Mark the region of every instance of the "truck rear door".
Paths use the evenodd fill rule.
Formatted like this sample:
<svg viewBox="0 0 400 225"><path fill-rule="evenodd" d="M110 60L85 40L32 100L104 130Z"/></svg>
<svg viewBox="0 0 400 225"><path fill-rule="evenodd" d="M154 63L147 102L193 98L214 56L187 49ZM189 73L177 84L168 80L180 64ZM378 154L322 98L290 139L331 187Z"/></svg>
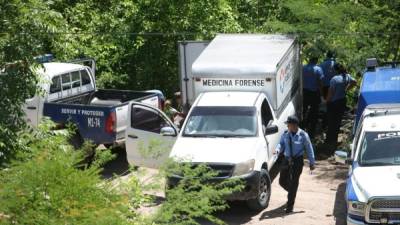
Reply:
<svg viewBox="0 0 400 225"><path fill-rule="evenodd" d="M43 115L48 117L56 123L64 125L71 123L76 124L80 136L85 140L89 140L96 144L112 144L116 139L115 123L116 119L115 110L111 107L103 106L105 107L96 106L71 104L55 103L48 102L44 104Z"/></svg>
<svg viewBox="0 0 400 225"><path fill-rule="evenodd" d="M194 102L197 97L193 89L193 85L192 64L199 56L208 45L210 41L183 41L179 43L179 55L180 81L182 96L183 105L186 107Z"/></svg>
<svg viewBox="0 0 400 225"><path fill-rule="evenodd" d="M126 146L127 158L130 165L132 165L150 168L159 168L162 164L167 159L178 134L178 130L163 112L158 109L142 103L129 103L128 125L126 132L125 142Z"/></svg>

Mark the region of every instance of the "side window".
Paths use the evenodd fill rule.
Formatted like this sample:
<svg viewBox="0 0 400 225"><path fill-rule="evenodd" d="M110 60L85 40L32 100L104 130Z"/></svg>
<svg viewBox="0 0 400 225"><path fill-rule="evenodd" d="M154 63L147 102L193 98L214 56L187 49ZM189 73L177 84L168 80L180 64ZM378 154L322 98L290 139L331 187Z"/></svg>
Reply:
<svg viewBox="0 0 400 225"><path fill-rule="evenodd" d="M138 106L132 106L131 120L131 124L132 128L155 133L160 133L161 129L162 128L168 125L167 121L160 115L158 113L144 107Z"/></svg>
<svg viewBox="0 0 400 225"><path fill-rule="evenodd" d="M61 75L62 83L62 90L66 90L71 89L71 78L69 73L65 74L63 74Z"/></svg>
<svg viewBox="0 0 400 225"><path fill-rule="evenodd" d="M52 81L50 88L50 94L58 92L62 91L61 90L61 81L60 76L57 76L53 78Z"/></svg>
<svg viewBox="0 0 400 225"><path fill-rule="evenodd" d="M82 70L81 73L82 86L85 85L90 84L91 82L90 76L87 71L88 70Z"/></svg>
<svg viewBox="0 0 400 225"><path fill-rule="evenodd" d="M358 148L360 137L362 132L360 131L362 131L363 121L364 120L360 119L359 124L357 128L356 133L353 140L353 149L351 149L351 158L354 159L356 152L356 151Z"/></svg>
<svg viewBox="0 0 400 225"><path fill-rule="evenodd" d="M262 124L266 127L271 120L273 120L273 118L272 113L268 104L267 100L264 99L264 100L261 106L261 112Z"/></svg>
<svg viewBox="0 0 400 225"><path fill-rule="evenodd" d="M75 71L71 73L72 84L72 88L80 87L81 86L81 82L80 73L79 71Z"/></svg>

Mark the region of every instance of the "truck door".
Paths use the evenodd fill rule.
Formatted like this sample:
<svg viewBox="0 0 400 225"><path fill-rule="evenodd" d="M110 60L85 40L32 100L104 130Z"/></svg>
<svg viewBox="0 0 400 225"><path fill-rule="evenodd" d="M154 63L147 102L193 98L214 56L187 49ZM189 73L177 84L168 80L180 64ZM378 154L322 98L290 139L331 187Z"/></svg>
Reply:
<svg viewBox="0 0 400 225"><path fill-rule="evenodd" d="M167 159L175 141L178 133L177 129L164 113L153 107L140 103L130 103L128 113L128 126L126 130L126 146L127 158L130 165L132 165L150 168L159 168L162 164Z"/></svg>
<svg viewBox="0 0 400 225"><path fill-rule="evenodd" d="M271 107L270 107L266 98L264 98L264 99L261 106L261 117L263 129L263 134L265 138L266 144L266 150L268 154L268 165L273 165L277 158L277 156L273 154L280 139L278 131L274 132L272 128L277 126L275 125L277 125L272 113Z"/></svg>
<svg viewBox="0 0 400 225"><path fill-rule="evenodd" d="M194 85L193 80L192 69L192 65L194 62L208 45L210 41L184 41L179 43L179 65L181 92L182 103L184 107L184 111L186 112L189 110L190 106L195 100L197 96L195 96Z"/></svg>

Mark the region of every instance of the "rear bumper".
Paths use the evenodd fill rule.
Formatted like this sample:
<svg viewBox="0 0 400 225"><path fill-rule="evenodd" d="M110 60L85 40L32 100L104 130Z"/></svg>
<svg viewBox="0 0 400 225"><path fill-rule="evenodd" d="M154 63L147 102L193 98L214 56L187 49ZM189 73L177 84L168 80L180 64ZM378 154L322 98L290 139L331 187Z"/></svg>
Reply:
<svg viewBox="0 0 400 225"><path fill-rule="evenodd" d="M238 177L243 183L244 187L242 191L233 193L230 195L226 197L226 199L231 201L240 200L247 200L257 198L259 191L260 176L260 172L258 171L252 171L251 173ZM175 187L182 178L177 176L174 176L167 178L167 184L169 188L171 188ZM212 182L221 182L226 179L233 179L231 178L216 178L209 181Z"/></svg>

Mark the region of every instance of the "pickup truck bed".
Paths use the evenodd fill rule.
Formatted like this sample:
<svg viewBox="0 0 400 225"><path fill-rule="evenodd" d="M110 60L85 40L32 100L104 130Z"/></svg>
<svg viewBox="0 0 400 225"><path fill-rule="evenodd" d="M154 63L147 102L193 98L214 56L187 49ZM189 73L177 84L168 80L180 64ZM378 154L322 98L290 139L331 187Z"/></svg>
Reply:
<svg viewBox="0 0 400 225"><path fill-rule="evenodd" d="M157 94L149 92L145 92L122 90L109 90L99 89L94 91L59 100L54 102L44 102L43 115L48 117L55 122L59 124L64 125L70 122L76 125L80 136L85 140L89 140L96 144L112 144L124 141L124 135L127 124L128 106L129 102L134 101L151 105L155 107L159 107L160 98Z"/></svg>

